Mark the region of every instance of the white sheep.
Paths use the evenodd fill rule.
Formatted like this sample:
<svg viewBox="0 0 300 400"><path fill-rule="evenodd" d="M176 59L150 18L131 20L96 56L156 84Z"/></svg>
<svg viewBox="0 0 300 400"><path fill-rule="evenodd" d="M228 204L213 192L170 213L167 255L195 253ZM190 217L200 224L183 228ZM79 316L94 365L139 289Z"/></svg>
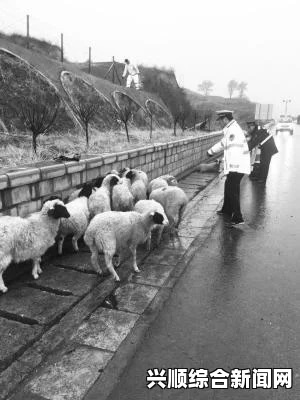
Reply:
<svg viewBox="0 0 300 400"><path fill-rule="evenodd" d="M134 204L134 200L133 196L131 192L131 183L130 179L133 175L133 174L130 170L125 177L120 178L120 180L117 185L114 185L112 192L112 210L117 211L132 211L133 209Z"/></svg>
<svg viewBox="0 0 300 400"><path fill-rule="evenodd" d="M130 170L133 174L131 181L131 192L134 198L134 202L136 203L137 201L147 199L147 195L148 179L146 174L142 171L136 169L132 169ZM127 177L129 172L125 173L125 177L127 173Z"/></svg>
<svg viewBox="0 0 300 400"><path fill-rule="evenodd" d="M98 256L99 252L103 251L107 268L116 281L121 281L113 266L113 257L117 252L121 258L123 249L129 249L133 257L133 268L135 272L140 272L136 262L136 249L138 245L146 241L151 231L152 227L156 224L165 224L163 215L156 212L150 212L143 214L138 213L134 211L128 212L121 212L111 211L96 215L89 225L84 236L84 240L92 252L91 259L92 264L98 273L102 274Z"/></svg>
<svg viewBox="0 0 300 400"><path fill-rule="evenodd" d="M113 186L117 184L120 179L118 175L112 174L108 174L103 180L101 187L91 194L88 205L89 206L90 216L92 219L96 215L103 212L111 210L112 202L112 192Z"/></svg>
<svg viewBox="0 0 300 400"><path fill-rule="evenodd" d="M155 200L160 203L163 207L168 218L172 234L175 233L180 223L185 209L188 202L188 199L186 195L183 190L178 187L174 186L169 186L166 188L160 188L155 190L151 193L149 198Z"/></svg>
<svg viewBox="0 0 300 400"><path fill-rule="evenodd" d="M60 218L68 218L70 215L64 204L61 200L56 199L45 202L40 212L35 213L26 218L6 216L0 218L0 290L4 293L8 290L4 283L2 275L12 261L17 263L31 259L33 260L32 276L36 279L42 271L40 265L41 257L46 251L50 247L55 243L55 239L59 229L60 222Z"/></svg>
<svg viewBox="0 0 300 400"><path fill-rule="evenodd" d="M133 173L131 179L131 185L130 189L132 194L133 194L134 200L135 203L140 200L147 199L148 177L146 173L138 169L123 168L125 169L121 170L120 175L124 177L128 177L128 173L131 171Z"/></svg>
<svg viewBox="0 0 300 400"><path fill-rule="evenodd" d="M88 205L89 198L93 190L92 186L85 185L79 193L77 198L70 202L65 205L71 217L61 219L61 223L59 228L58 243L58 254L62 254L64 240L67 235L72 235L72 243L74 251L79 251L77 242L79 238L83 236L87 228L89 222L90 216Z"/></svg>
<svg viewBox="0 0 300 400"><path fill-rule="evenodd" d="M203 173L206 172L219 172L221 162L222 161L218 159L213 162L209 163L203 163L199 164L198 171Z"/></svg>
<svg viewBox="0 0 300 400"><path fill-rule="evenodd" d="M171 186L176 186L179 184L178 183L175 177L171 175L163 175L154 179L149 183L148 188L148 193L150 194L152 191L157 189L160 188Z"/></svg>
<svg viewBox="0 0 300 400"><path fill-rule="evenodd" d="M147 212L157 212L161 214L164 218L165 224L154 225L151 230L147 240L147 250L150 251L151 247L151 240L152 230L153 230L158 227L158 231L157 244L159 244L161 240L161 238L163 231L165 225L168 225L168 219L161 204L154 200L141 200L136 203L134 207L134 211L141 213L139 214L143 214Z"/></svg>

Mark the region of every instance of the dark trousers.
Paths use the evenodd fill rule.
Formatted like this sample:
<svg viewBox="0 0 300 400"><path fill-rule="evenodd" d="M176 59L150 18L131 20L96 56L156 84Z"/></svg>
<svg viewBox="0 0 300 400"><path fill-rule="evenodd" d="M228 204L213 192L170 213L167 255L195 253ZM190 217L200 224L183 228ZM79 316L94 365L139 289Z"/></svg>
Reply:
<svg viewBox="0 0 300 400"><path fill-rule="evenodd" d="M260 159L260 163L259 176L258 174L259 179L266 180L268 175L270 162L272 157L273 156L262 151L261 154Z"/></svg>
<svg viewBox="0 0 300 400"><path fill-rule="evenodd" d="M222 211L232 217L233 220L243 220L240 208L240 182L244 174L236 172L230 172L226 178L224 189L224 199L223 204Z"/></svg>

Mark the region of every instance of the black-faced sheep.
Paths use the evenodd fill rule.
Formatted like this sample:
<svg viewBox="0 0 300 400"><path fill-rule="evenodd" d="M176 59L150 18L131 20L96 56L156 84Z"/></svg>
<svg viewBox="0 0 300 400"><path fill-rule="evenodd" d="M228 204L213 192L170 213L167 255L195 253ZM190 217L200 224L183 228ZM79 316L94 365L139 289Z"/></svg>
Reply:
<svg viewBox="0 0 300 400"><path fill-rule="evenodd" d="M112 211L96 215L89 225L84 236L84 240L92 252L91 259L92 264L98 273L102 274L98 255L100 251L104 251L105 260L107 268L116 281L121 281L113 266L113 256L117 253L122 257L122 252L125 248L130 250L133 258L133 268L135 272L139 271L136 261L136 249L138 245L146 241L154 225L164 223L164 218L162 214L155 212L150 212L143 214L135 212L118 212Z"/></svg>
<svg viewBox="0 0 300 400"><path fill-rule="evenodd" d="M157 227L158 231L157 244L159 244L161 240L161 238L163 231L165 225L168 225L168 219L161 204L154 200L141 200L136 203L134 207L134 211L141 213L139 214L143 214L147 212L156 212L161 214L164 218L163 224L155 225L152 228L148 237L147 242L147 250L150 251L151 247L151 242L152 230L156 229Z"/></svg>
<svg viewBox="0 0 300 400"><path fill-rule="evenodd" d="M93 190L92 186L85 185L79 193L77 198L70 202L65 205L71 217L61 219L61 223L59 228L58 243L58 253L62 254L64 240L67 235L72 235L72 243L74 251L78 251L78 239L84 235L90 219L90 214L88 206L88 200Z"/></svg>
<svg viewBox="0 0 300 400"><path fill-rule="evenodd" d="M134 204L134 198L131 191L131 180L133 177L133 172L129 170L125 175L125 176L121 178L117 185L114 186L112 192L112 210L117 211L132 211Z"/></svg>
<svg viewBox="0 0 300 400"><path fill-rule="evenodd" d="M108 174L103 180L101 187L91 194L88 205L89 206L90 216L92 219L96 215L103 212L111 210L112 202L112 191L114 186L118 183L120 179L118 175L112 174Z"/></svg>
<svg viewBox="0 0 300 400"><path fill-rule="evenodd" d="M59 228L61 218L68 218L70 215L64 204L61 200L55 199L56 200L46 201L40 212L35 213L26 218L6 216L0 218L0 291L6 292L7 288L3 281L2 275L12 261L17 263L31 259L33 260L33 265L32 274L35 280L42 271L40 265L41 257L46 251L50 247L55 243L55 239Z"/></svg>
<svg viewBox="0 0 300 400"><path fill-rule="evenodd" d="M180 223L185 209L188 202L188 199L186 195L183 190L175 186L169 186L166 188L160 188L155 190L151 193L149 198L155 200L160 203L163 207L168 218L170 226L171 232L173 234L175 233Z"/></svg>

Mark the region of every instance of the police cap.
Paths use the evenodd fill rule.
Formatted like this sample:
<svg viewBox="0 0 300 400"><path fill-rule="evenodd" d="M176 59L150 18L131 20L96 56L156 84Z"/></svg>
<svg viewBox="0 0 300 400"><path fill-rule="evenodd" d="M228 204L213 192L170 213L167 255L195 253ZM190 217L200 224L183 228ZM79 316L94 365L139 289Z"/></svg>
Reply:
<svg viewBox="0 0 300 400"><path fill-rule="evenodd" d="M219 110L221 111L216 111L217 117L217 121L225 117L232 117L233 111L227 110Z"/></svg>

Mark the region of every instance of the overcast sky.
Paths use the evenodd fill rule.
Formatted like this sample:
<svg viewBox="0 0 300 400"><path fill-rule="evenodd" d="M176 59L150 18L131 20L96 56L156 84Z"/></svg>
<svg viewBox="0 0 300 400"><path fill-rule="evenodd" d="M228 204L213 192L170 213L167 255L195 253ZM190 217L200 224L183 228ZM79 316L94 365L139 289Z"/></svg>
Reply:
<svg viewBox="0 0 300 400"><path fill-rule="evenodd" d="M92 61L108 61L114 55L117 60L122 62L126 58L144 65L174 68L179 84L192 90L196 90L199 83L206 79L214 81L214 95L228 96L227 84L230 79L249 82L247 94L252 101L263 103L273 103L277 114L284 110L283 99L292 99L289 109L295 115L300 114L300 35L299 31L300 15L300 7L299 0L253 0L249 1L237 0L180 0L86 0L82 1L60 0L0 0L0 29L7 33L16 32L26 33L26 14L30 14L30 34L34 36L47 39L59 44L60 40L60 33L64 32L65 44L65 54L72 61L85 61L88 56L88 46L92 47Z"/></svg>

